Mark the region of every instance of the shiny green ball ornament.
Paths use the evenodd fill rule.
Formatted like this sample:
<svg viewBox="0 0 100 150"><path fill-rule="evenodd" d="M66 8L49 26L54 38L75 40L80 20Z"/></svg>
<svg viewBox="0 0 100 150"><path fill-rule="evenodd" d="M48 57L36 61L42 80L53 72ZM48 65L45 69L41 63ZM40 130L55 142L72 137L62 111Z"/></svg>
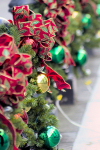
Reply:
<svg viewBox="0 0 100 150"><path fill-rule="evenodd" d="M44 146L48 148L53 148L54 147L59 143L60 139L60 135L58 130L53 126L48 126L46 127L41 130L40 131L38 134L38 135L44 142Z"/></svg>
<svg viewBox="0 0 100 150"><path fill-rule="evenodd" d="M78 52L78 54L76 56L75 62L77 66L82 66L86 63L87 59L87 53L84 49L80 49Z"/></svg>
<svg viewBox="0 0 100 150"><path fill-rule="evenodd" d="M9 146L9 141L8 137L5 133L4 130L0 129L0 150L7 150Z"/></svg>
<svg viewBox="0 0 100 150"><path fill-rule="evenodd" d="M100 4L98 4L96 10L97 15L100 17Z"/></svg>
<svg viewBox="0 0 100 150"><path fill-rule="evenodd" d="M90 27L91 23L91 15L89 14L88 14L84 15L84 17L82 19L82 23L84 23L83 27L84 29L88 29Z"/></svg>
<svg viewBox="0 0 100 150"><path fill-rule="evenodd" d="M52 55L52 62L57 63L61 63L64 59L65 54L63 48L60 46L56 47L54 47L54 48L50 50L50 52Z"/></svg>

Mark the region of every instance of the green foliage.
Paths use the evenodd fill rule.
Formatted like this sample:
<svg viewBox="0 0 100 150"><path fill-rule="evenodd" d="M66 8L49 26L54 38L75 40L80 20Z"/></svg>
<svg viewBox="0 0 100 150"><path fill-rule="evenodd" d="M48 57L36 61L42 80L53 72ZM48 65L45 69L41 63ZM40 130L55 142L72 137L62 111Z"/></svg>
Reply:
<svg viewBox="0 0 100 150"><path fill-rule="evenodd" d="M32 73L28 78L28 84L26 88L27 89L25 95L26 95L24 100L20 102L19 101L19 105L18 109L14 109L12 114L10 116L10 120L16 129L23 130L23 133L26 135L27 139L23 138L17 132L17 137L16 142L17 146L24 146L27 141L28 145L33 146L37 150L42 149L40 150L44 149L43 147L44 141L37 137L36 138L36 134L38 134L39 130L47 126L53 125L51 126L57 126L58 122L58 120L55 116L50 114L50 113L54 107L54 105L53 104L48 107L47 106L47 102L44 98L44 95L46 94L39 94L39 96L35 97L39 90L37 85L36 83L36 79L38 72L37 73L37 68L40 66L41 60L32 49L31 45L25 44L19 50L19 52L24 53L30 54L32 58L33 68L34 68ZM13 36L16 44L18 47L20 40L20 36L17 27L11 24L7 27L4 25L0 26L0 34L5 33L7 33ZM30 109L28 113L29 119L29 120L28 124L25 124L20 117L16 119L14 115L21 112L23 108L25 111L26 107L30 107ZM4 125L0 124L0 128L3 128L7 133L9 137L10 141L10 145L9 150L13 149L12 148L12 138L11 134L7 128ZM31 81L32 78L32 83Z"/></svg>
<svg viewBox="0 0 100 150"><path fill-rule="evenodd" d="M13 36L15 41L15 44L18 45L20 41L20 37L18 29L15 25L11 25L9 29L9 34Z"/></svg>

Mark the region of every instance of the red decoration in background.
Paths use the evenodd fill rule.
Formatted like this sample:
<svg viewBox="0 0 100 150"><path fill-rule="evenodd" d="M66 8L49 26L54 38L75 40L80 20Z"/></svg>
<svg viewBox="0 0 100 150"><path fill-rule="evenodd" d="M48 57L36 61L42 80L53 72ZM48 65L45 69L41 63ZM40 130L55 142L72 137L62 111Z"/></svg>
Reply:
<svg viewBox="0 0 100 150"><path fill-rule="evenodd" d="M28 115L27 114L23 109L22 112L14 115L15 117L15 119L21 118L23 122L24 121L27 125L28 121ZM23 128L22 130L16 129L16 133L17 131L20 135L23 131Z"/></svg>
<svg viewBox="0 0 100 150"><path fill-rule="evenodd" d="M93 10L95 15L97 16L96 10L97 6L96 5L93 1L89 0L79 0L79 2L81 6L82 10L83 9L89 4L90 4Z"/></svg>
<svg viewBox="0 0 100 150"><path fill-rule="evenodd" d="M30 55L24 54L19 53L17 48L14 43L14 40L10 35L6 34L2 34L0 37L0 101L5 104L10 105L14 106L12 107L17 107L19 101L24 99L24 93L26 89L27 81L26 76L27 76L32 73L32 66L31 59Z"/></svg>
<svg viewBox="0 0 100 150"><path fill-rule="evenodd" d="M52 18L49 19L45 21L43 21L42 16L39 14L35 14L34 12L30 11L31 13L31 15L29 15L29 10L28 6L24 5L26 6L15 6L13 9L13 17L15 25L18 26L19 34L20 32L21 40L19 46L20 48L23 44L27 43L31 45L32 45L32 49L36 52L41 59L41 65L45 66L45 67L47 71L48 76L49 76L54 79L58 88L58 89L62 90L64 88L69 88L69 84L64 81L62 77L58 75L55 71L45 64L45 61L49 61L51 60L51 56L49 52L52 47L54 44L53 36L54 38L55 34L56 30L57 32L57 28ZM52 76L51 74L52 71Z"/></svg>
<svg viewBox="0 0 100 150"><path fill-rule="evenodd" d="M44 16L48 18L53 18L57 26L58 30L59 31L55 34L59 37L64 37L68 34L67 29L67 27L69 24L68 16L71 15L74 10L74 2L70 0L69 1L67 0L51 0L53 1L44 0L40 1L42 0L38 0L39 2L47 4L47 6L44 11Z"/></svg>
<svg viewBox="0 0 100 150"><path fill-rule="evenodd" d="M58 29L58 33L57 31L56 34L55 41L61 46L65 46L66 48L67 43L64 39L63 37L65 37L68 33L67 28L69 24L69 20L68 17L73 13L74 9L74 2L70 0L69 1L67 0L54 0L50 1L46 0L37 0L41 3L43 3L47 4L47 6L44 11L44 16L48 18L53 18ZM68 63L66 64L71 65L75 66L75 64L72 58L68 49L67 48L65 49L64 47L65 55L64 63Z"/></svg>

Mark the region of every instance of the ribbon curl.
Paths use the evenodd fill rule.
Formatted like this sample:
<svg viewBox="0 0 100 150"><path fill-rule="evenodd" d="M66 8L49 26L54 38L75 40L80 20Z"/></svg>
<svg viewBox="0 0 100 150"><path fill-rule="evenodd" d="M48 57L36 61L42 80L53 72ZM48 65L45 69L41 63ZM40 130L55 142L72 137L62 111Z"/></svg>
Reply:
<svg viewBox="0 0 100 150"><path fill-rule="evenodd" d="M7 34L2 34L0 37L0 102L6 105L10 105L14 107L18 107L19 100L20 101L24 99L24 94L26 90L27 81L26 76L27 76L32 73L32 69L31 56L26 54L23 54L19 53L17 47L15 46L13 37Z"/></svg>
<svg viewBox="0 0 100 150"><path fill-rule="evenodd" d="M54 45L54 41L53 37L55 36L55 32L57 31L57 28L52 18L49 19L45 21L43 21L41 14L36 14L30 10L29 12L29 7L26 5L22 6L15 6L13 9L13 14L14 24L19 27L18 28L21 38L21 43L20 41L19 48L22 44L23 46L23 42L26 43L30 43L32 46L32 48L37 54L41 59L41 67L42 65L46 67L46 71L47 71L49 77L53 78L57 85L58 89L62 90L63 88L70 89L70 85L64 81L62 77L59 78L59 75L53 70L48 66L47 68L45 62L46 61L50 61L51 57L50 53L49 52L53 45ZM50 69L50 71L51 72L52 70L52 76L48 73ZM65 86L63 86L63 84L64 82ZM60 79L62 80L59 80ZM59 85L61 86L58 86Z"/></svg>

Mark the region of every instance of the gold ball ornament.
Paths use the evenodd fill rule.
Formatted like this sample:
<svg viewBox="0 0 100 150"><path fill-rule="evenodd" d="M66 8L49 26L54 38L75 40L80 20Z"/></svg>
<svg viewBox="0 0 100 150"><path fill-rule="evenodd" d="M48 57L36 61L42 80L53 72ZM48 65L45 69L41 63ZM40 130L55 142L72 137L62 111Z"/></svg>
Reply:
<svg viewBox="0 0 100 150"><path fill-rule="evenodd" d="M41 91L41 93L44 93L49 90L50 83L50 79L49 78L45 73L41 72L38 74L36 81L37 83L37 85Z"/></svg>
<svg viewBox="0 0 100 150"><path fill-rule="evenodd" d="M72 16L72 20L73 18L77 23L81 22L82 16L80 12L76 11L75 10L72 14L71 18Z"/></svg>
<svg viewBox="0 0 100 150"><path fill-rule="evenodd" d="M98 30L95 36L96 39L100 38L100 30Z"/></svg>

